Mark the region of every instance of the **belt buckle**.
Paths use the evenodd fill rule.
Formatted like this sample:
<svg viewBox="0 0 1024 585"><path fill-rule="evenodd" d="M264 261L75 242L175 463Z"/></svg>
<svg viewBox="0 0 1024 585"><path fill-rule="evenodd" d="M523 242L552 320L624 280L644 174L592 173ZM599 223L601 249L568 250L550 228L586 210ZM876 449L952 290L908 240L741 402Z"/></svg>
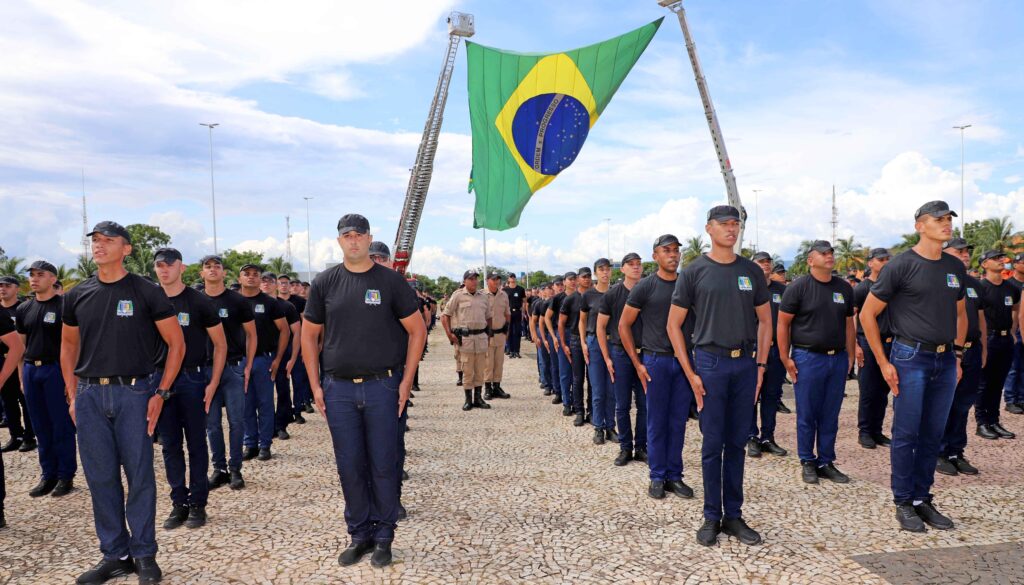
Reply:
<svg viewBox="0 0 1024 585"><path fill-rule="evenodd" d="M732 358L737 358L741 356L742 354L742 350L740 349L730 350L729 356Z"/></svg>
<svg viewBox="0 0 1024 585"><path fill-rule="evenodd" d="M1008 331L1006 330L1000 330L999 332L1000 336L1004 336L1008 335Z"/></svg>
<svg viewBox="0 0 1024 585"><path fill-rule="evenodd" d="M356 378L352 379L352 383L359 384L361 383L365 380L362 378Z"/></svg>
<svg viewBox="0 0 1024 585"><path fill-rule="evenodd" d="M893 341L893 337L890 336L885 339L885 343L890 343Z"/></svg>
<svg viewBox="0 0 1024 585"><path fill-rule="evenodd" d="M825 353L830 356L831 356L836 354L836 350L829 350Z"/></svg>
<svg viewBox="0 0 1024 585"><path fill-rule="evenodd" d="M947 346L946 344L942 344L937 346L936 347L936 353L944 353L946 350Z"/></svg>
<svg viewBox="0 0 1024 585"><path fill-rule="evenodd" d="M110 385L110 378L106 378L102 377L99 380L99 384L102 385Z"/></svg>
<svg viewBox="0 0 1024 585"><path fill-rule="evenodd" d="M36 360L32 362L34 366L39 367L43 365L43 362L40 360Z"/></svg>
<svg viewBox="0 0 1024 585"><path fill-rule="evenodd" d="M966 349L971 348L973 344L973 342L965 342L963 347Z"/></svg>

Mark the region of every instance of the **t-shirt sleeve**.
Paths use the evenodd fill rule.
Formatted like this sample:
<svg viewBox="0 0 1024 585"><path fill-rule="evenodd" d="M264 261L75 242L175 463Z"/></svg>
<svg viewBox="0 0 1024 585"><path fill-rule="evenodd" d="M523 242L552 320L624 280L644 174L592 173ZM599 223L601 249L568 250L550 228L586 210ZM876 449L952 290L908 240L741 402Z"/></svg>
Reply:
<svg viewBox="0 0 1024 585"><path fill-rule="evenodd" d="M62 298L62 319L63 323L70 326L77 327L78 323L75 307L78 295L74 289L70 290Z"/></svg>
<svg viewBox="0 0 1024 585"><path fill-rule="evenodd" d="M612 315L612 291L610 290L604 295L603 295L599 303L598 312L605 315Z"/></svg>
<svg viewBox="0 0 1024 585"><path fill-rule="evenodd" d="M625 303L629 306L638 309L642 309L648 302L650 295L650 278L646 278L637 283L630 292Z"/></svg>
<svg viewBox="0 0 1024 585"><path fill-rule="evenodd" d="M1021 298L1021 290L1015 287L1011 287L1011 291L1012 301L1015 305L1019 303ZM24 304L18 307L20 309Z"/></svg>
<svg viewBox="0 0 1024 585"><path fill-rule="evenodd" d="M679 275L675 284L671 300L672 304L681 308L689 310L692 306L693 300L693 275L691 270L683 270Z"/></svg>
<svg viewBox="0 0 1024 585"><path fill-rule="evenodd" d="M859 311L862 307L866 299L867 293L870 287L859 283L853 290L853 306Z"/></svg>
<svg viewBox="0 0 1024 585"><path fill-rule="evenodd" d="M563 301L560 308L559 312L560 314L569 315L573 311L573 307L578 296L577 294L572 296L567 296Z"/></svg>
<svg viewBox="0 0 1024 585"><path fill-rule="evenodd" d="M765 279L759 268L757 271L751 270L750 277L753 284L754 302L754 306L758 307L766 303L770 300L770 293ZM853 295L848 295L849 299Z"/></svg>
<svg viewBox="0 0 1024 585"><path fill-rule="evenodd" d="M27 329L25 321L27 310L29 303L25 302L20 304L15 310L14 315L15 313L14 325L17 332L21 334L27 334Z"/></svg>
<svg viewBox="0 0 1024 585"><path fill-rule="evenodd" d="M272 300L264 306L267 315L270 320L275 321L279 319L286 318L283 307L276 299L268 297Z"/></svg>
<svg viewBox="0 0 1024 585"><path fill-rule="evenodd" d="M400 319L404 319L418 312L419 308L416 295L411 287L399 276L393 279L392 309L395 315Z"/></svg>
<svg viewBox="0 0 1024 585"><path fill-rule="evenodd" d="M198 296L199 302L201 322L204 328L208 329L220 324L221 322L213 302L206 298L204 294L200 293Z"/></svg>
<svg viewBox="0 0 1024 585"><path fill-rule="evenodd" d="M0 337L16 331L15 325L14 321L0 311Z"/></svg>
<svg viewBox="0 0 1024 585"><path fill-rule="evenodd" d="M304 313L304 318L311 323L320 325L324 324L325 304L322 287L322 279L316 278L311 284Z"/></svg>
<svg viewBox="0 0 1024 585"><path fill-rule="evenodd" d="M967 274L966 269L962 264L963 263L957 262L957 276L961 285L958 290L957 301L961 300L965 298L966 292L966 286L965 286Z"/></svg>
<svg viewBox="0 0 1024 585"><path fill-rule="evenodd" d="M175 316L176 312L170 300L161 287L147 283L139 287L146 303L149 316L154 322L159 321Z"/></svg>
<svg viewBox="0 0 1024 585"><path fill-rule="evenodd" d="M787 287L782 297L779 310L794 315L798 313L801 305L803 291L805 284L805 280L799 280Z"/></svg>
<svg viewBox="0 0 1024 585"><path fill-rule="evenodd" d="M282 305L284 314L286 321L289 325L299 322L300 318L297 310L294 305L287 301L284 301L284 304Z"/></svg>
<svg viewBox="0 0 1024 585"><path fill-rule="evenodd" d="M880 273L875 283L871 286L870 293L883 302L887 303L891 301L900 287L900 283L902 278L902 263L895 260L884 268Z"/></svg>
<svg viewBox="0 0 1024 585"><path fill-rule="evenodd" d="M239 296L234 297L235 301L234 311L239 315L238 321L243 324L254 321L255 317L251 305Z"/></svg>
<svg viewBox="0 0 1024 585"><path fill-rule="evenodd" d="M843 281L844 287L844 293L848 299L853 299L854 295L853 288L847 282ZM846 316L851 318L854 314L854 303L847 302L846 305Z"/></svg>

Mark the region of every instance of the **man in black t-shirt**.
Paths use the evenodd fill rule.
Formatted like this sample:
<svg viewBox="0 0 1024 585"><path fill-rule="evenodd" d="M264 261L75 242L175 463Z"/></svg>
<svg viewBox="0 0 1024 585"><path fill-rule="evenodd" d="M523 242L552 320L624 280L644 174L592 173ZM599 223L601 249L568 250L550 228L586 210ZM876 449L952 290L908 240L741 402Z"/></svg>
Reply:
<svg viewBox="0 0 1024 585"><path fill-rule="evenodd" d="M141 583L158 583L163 575L156 562L155 517L156 491L153 461L152 436L185 354L183 334L170 301L160 288L144 278L127 272L122 263L132 250L130 233L118 223L106 221L98 223L89 234L97 272L65 294L60 362L73 421L77 424L80 456L92 503L95 527L104 559L77 579L79 583L101 583L115 576L137 573ZM162 342L168 347L161 377L153 373ZM121 480L122 468L129 484L126 501Z"/></svg>
<svg viewBox="0 0 1024 585"><path fill-rule="evenodd" d="M858 371L859 400L858 405L858 443L866 449L873 449L877 446L889 447L891 440L882 433L882 426L888 404L889 388L874 357L863 331L859 316L861 310L873 285L891 257L889 251L884 248L874 248L870 252L867 262L869 273L864 280L854 287L854 305L858 347L854 350ZM884 348L887 354L891 349L892 335L887 316L887 311L883 311L878 320Z"/></svg>
<svg viewBox="0 0 1024 585"><path fill-rule="evenodd" d="M674 358L670 341L666 336L668 317L680 256L678 239L673 234L665 234L655 239L652 256L658 267L657 272L642 279L631 289L618 323L618 334L625 352L632 362L638 378L646 393L648 410L647 427L650 479L648 495L656 499L664 498L667 491L683 498L693 498L693 489L683 482L683 470L682 451L684 446L686 425L693 395L679 364ZM634 339L632 327L638 317L642 318L640 343ZM637 352L636 347L642 348L642 354Z"/></svg>
<svg viewBox="0 0 1024 585"><path fill-rule="evenodd" d="M518 285L515 274L510 272L506 280L506 285L503 289L506 293L509 299L510 314L509 331L506 343L506 352L511 359L521 358L520 352L521 348L521 339L523 331L523 309L526 292L523 287Z"/></svg>
<svg viewBox="0 0 1024 585"><path fill-rule="evenodd" d="M77 470L77 461L75 429L68 411L59 361L62 330L62 299L53 288L56 278L56 268L47 261L37 261L29 268L29 284L35 296L19 305L16 311L17 331L24 336L26 348L22 373L28 413L34 424L39 443L39 459L42 472L40 483L28 493L33 497L39 497L51 492L54 497L66 495L73 487L73 479Z"/></svg>
<svg viewBox="0 0 1024 585"><path fill-rule="evenodd" d="M574 374L572 362L572 353L568 337L564 335L561 323L562 308L570 296L576 294L577 276L576 272L570 271L563 276L564 290L553 298L551 306L546 314L555 338L555 345L557 357L559 386L563 403L563 416L571 416L575 410L572 405L573 401L573 390Z"/></svg>
<svg viewBox="0 0 1024 585"><path fill-rule="evenodd" d="M371 566L384 567L392 561L391 547L398 515L398 444L400 419L411 393L413 380L426 340L426 328L414 294L400 274L370 261L369 248L372 241L369 223L362 215L348 214L338 222L339 242L344 254L344 262L317 275L310 290L302 333L303 356L310 376L315 403L328 422L345 502L345 518L352 543L338 558L341 566L353 565L372 549ZM320 354L322 358L325 387L321 387ZM323 333L323 352L318 351L320 334Z"/></svg>
<svg viewBox="0 0 1024 585"><path fill-rule="evenodd" d="M1013 361L1005 382L1003 394L1006 406L1006 411L1012 414L1024 414L1024 370L1024 344L1022 340L1020 326L1020 319L1018 316L1018 328L1015 340ZM1015 254L1012 260L1012 273L1005 279L1019 290L1024 289L1024 252Z"/></svg>
<svg viewBox="0 0 1024 585"><path fill-rule="evenodd" d="M689 381L700 415L700 427L703 434L702 465L704 488L704 522L696 536L698 543L708 547L716 544L720 531L748 545L761 543L761 535L747 526L742 516L744 450L771 340L771 318L770 299L762 268L734 252L741 226L739 210L730 206L716 206L708 212L705 229L711 240L711 251L698 257L683 270L674 288L667 330L675 357ZM692 366L682 326L691 311L694 315Z"/></svg>
<svg viewBox="0 0 1024 585"><path fill-rule="evenodd" d="M769 253L762 251L754 254L752 260L764 271L766 283L770 297L770 305L772 317L772 343L767 356L761 391L759 396L761 425L760 434L757 423L759 409L755 406L747 448L748 457L758 458L765 452L778 456L785 456L788 452L776 443L774 437L778 407L781 401L782 389L786 373L785 368L780 358L776 338L779 308L786 286L782 283L772 279L772 258Z"/></svg>
<svg viewBox="0 0 1024 585"><path fill-rule="evenodd" d="M531 337L536 349L539 374L539 384L545 396L551 396L554 392L555 381L552 375L552 368L551 364L552 356L549 351L549 346L545 329L544 317L546 302L551 292L551 285L546 283L540 287L538 296L532 299L530 321Z"/></svg>
<svg viewBox="0 0 1024 585"><path fill-rule="evenodd" d="M579 318L581 311L583 295L591 287L592 279L591 268L582 266L576 274L577 289L567 296L562 305L558 319L559 336L564 348L568 347L571 362L570 366L572 373L572 409L576 416L573 424L578 427L583 426L590 408L584 405L584 388L587 372L579 326Z"/></svg>
<svg viewBox="0 0 1024 585"><path fill-rule="evenodd" d="M990 440L1016 438L1014 434L1001 425L999 415L1003 387L1013 359L1014 341L1019 325L1018 320L1021 291L1001 275L1006 255L997 250L988 250L981 255L980 263L985 272L984 277L980 282L980 294L984 300L984 313L988 332L986 360L983 367L979 394L975 408L975 417L977 425L977 435Z"/></svg>
<svg viewBox="0 0 1024 585"><path fill-rule="evenodd" d="M300 351L290 372L291 382L293 390L292 410L293 414L292 421L298 424L305 424L303 412L312 411L312 397L308 378ZM290 279L282 274L278 279L278 298L291 303L294 307L299 327L301 327L301 316L305 309L306 300L300 296L295 289L301 290L301 282ZM299 335L293 328L291 343L298 345Z"/></svg>
<svg viewBox="0 0 1024 585"><path fill-rule="evenodd" d="M951 529L954 523L936 510L930 493L939 448L955 393L967 328L964 284L966 273L963 263L942 251L942 244L951 239L954 213L944 201L932 201L919 208L915 214L915 230L920 236L919 244L891 260L873 285L860 313L861 324L872 351L893 394L892 444L890 450L892 473L891 481L897 520L902 530L925 532L925 523L937 529ZM891 352L886 354L877 315L887 309L894 338Z"/></svg>
<svg viewBox="0 0 1024 585"><path fill-rule="evenodd" d="M20 378L12 375L0 387L0 399L3 403L3 411L6 415L10 440L0 450L4 452L18 451L27 452L36 448L37 443L25 396L22 391ZM16 275L0 275L0 319L7 319L13 325L15 321L15 312L20 303L18 293L20 278ZM4 362L5 356L8 352L7 346L0 342L0 367Z"/></svg>
<svg viewBox="0 0 1024 585"><path fill-rule="evenodd" d="M0 365L0 384L5 383L11 376L17 376L17 364L21 362L25 349L22 339L16 332L15 323L4 315L0 313L0 341L7 349L8 359ZM4 503L6 496L5 474L2 453L0 453L0 528L7 526L4 510Z"/></svg>
<svg viewBox="0 0 1024 585"><path fill-rule="evenodd" d="M544 322L543 328L548 342L549 366L554 397L551 402L555 404L563 404L563 415L571 414L571 401L564 401L564 395L562 389L562 377L560 356L562 351L558 338L557 325L561 304L565 296L564 282L562 276L556 276L551 283L551 290L549 298L545 301L542 307L543 311L542 318Z"/></svg>
<svg viewBox="0 0 1024 585"><path fill-rule="evenodd" d="M207 518L206 507L209 489L207 473L209 463L206 439L206 416L221 379L227 357L227 345L222 325L214 307L205 294L184 285L181 278L185 268L179 251L172 248L160 248L154 254L155 273L164 291L174 308L183 333L186 349L180 372L171 388L171 397L164 406L158 425L167 477L171 490L172 509L163 526L166 530L177 528L184 524L191 529L203 526ZM182 442L183 435L187 443L189 481L185 483L185 458ZM157 361L158 371L164 367L165 357L162 352ZM212 373L204 369L208 359L212 359ZM207 348L212 343L213 352L211 357Z"/></svg>
<svg viewBox="0 0 1024 585"><path fill-rule="evenodd" d="M594 272L598 282L586 290L582 296L580 309L579 328L585 336L585 346L583 356L587 366L588 377L592 391L592 423L595 429L593 441L600 446L607 440L617 442L619 438L615 434L614 408L615 404L607 367L597 339L596 330L597 319L602 301L610 286L611 262L606 258L599 258L594 264Z"/></svg>
<svg viewBox="0 0 1024 585"><path fill-rule="evenodd" d="M224 284L225 272L222 258L217 255L208 255L201 259L202 275L205 284L204 291L215 308L223 328L227 344L226 362L215 394L207 412L207 436L209 440L213 470L209 481L211 490L228 483L233 490L243 489L245 484L241 472L246 396L257 346L257 333L252 309L246 299L237 292L225 289ZM226 458L222 420L223 410L227 411L229 430L228 442L230 457ZM205 368L212 380L212 347L210 347Z"/></svg>
<svg viewBox="0 0 1024 585"><path fill-rule="evenodd" d="M793 382L797 406L797 439L804 483L816 484L821 477L837 483L849 483L849 478L835 467L835 445L847 374L852 366L856 336L853 320L853 290L849 283L831 273L835 265L834 250L829 242L817 239L810 248L806 259L811 273L796 279L786 290L779 308L777 335L779 352Z"/></svg>
<svg viewBox="0 0 1024 585"><path fill-rule="evenodd" d="M264 273L261 277L260 289L262 293L272 298L276 301L288 327L288 341L284 351L284 358L282 366L278 368L274 381L276 392L276 396L274 436L281 440L287 440L291 437L287 430L288 425L294 421L294 414L290 376L293 369L298 362L299 343L292 343L300 339L300 317L293 304L278 297L278 281L275 275L271 273Z"/></svg>

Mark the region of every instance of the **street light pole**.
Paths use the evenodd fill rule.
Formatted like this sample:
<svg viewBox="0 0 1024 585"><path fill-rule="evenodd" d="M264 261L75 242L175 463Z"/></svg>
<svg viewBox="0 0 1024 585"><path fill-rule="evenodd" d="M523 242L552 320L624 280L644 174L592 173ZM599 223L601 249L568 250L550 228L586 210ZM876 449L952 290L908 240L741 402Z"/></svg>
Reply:
<svg viewBox="0 0 1024 585"><path fill-rule="evenodd" d="M213 224L213 243L214 253L218 254L216 217L214 179L214 169L213 164L214 162L213 153L212 130L220 124L218 123L200 123L200 125L208 128L209 132L210 158L211 197L211 205Z"/></svg>
<svg viewBox="0 0 1024 585"><path fill-rule="evenodd" d="M306 204L307 228L307 268L308 278L312 281L311 245L311 232L309 210L309 201L314 197L303 197Z"/></svg>
<svg viewBox="0 0 1024 585"><path fill-rule="evenodd" d="M965 208L964 185L965 176L964 171L965 167L964 162L964 130L972 126L970 123L965 125L955 126L952 128L960 130L961 138L961 211L960 215L961 227L961 237L964 237Z"/></svg>
<svg viewBox="0 0 1024 585"><path fill-rule="evenodd" d="M605 218L606 226L606 257L610 259L610 224L611 218Z"/></svg>
<svg viewBox="0 0 1024 585"><path fill-rule="evenodd" d="M755 252L759 251L759 210L758 212L759 193L764 190L760 189L754 189L752 190L755 195L755 239L754 250Z"/></svg>

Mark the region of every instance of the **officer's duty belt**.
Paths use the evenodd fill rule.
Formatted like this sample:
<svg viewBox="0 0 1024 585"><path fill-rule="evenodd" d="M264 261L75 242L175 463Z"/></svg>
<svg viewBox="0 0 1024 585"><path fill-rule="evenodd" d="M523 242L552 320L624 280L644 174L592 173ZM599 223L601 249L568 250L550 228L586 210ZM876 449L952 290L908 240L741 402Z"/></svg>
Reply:
<svg viewBox="0 0 1024 585"><path fill-rule="evenodd" d="M815 353L827 355L831 356L841 352L845 351L845 348L830 348L815 346L794 345L794 347Z"/></svg>
<svg viewBox="0 0 1024 585"><path fill-rule="evenodd" d="M644 349L642 352L644 355L662 357L674 357L674 353L670 352L661 352L648 350Z"/></svg>
<svg viewBox="0 0 1024 585"><path fill-rule="evenodd" d="M507 333L509 325L506 323L503 327L496 329L492 329L492 333L495 334L503 334Z"/></svg>
<svg viewBox="0 0 1024 585"><path fill-rule="evenodd" d="M464 336L469 335L474 335L483 334L487 333L487 329L477 329L459 328L455 330L454 329L453 333Z"/></svg>
<svg viewBox="0 0 1024 585"><path fill-rule="evenodd" d="M389 378L398 373L397 369L390 369L379 372L373 373L359 374L358 376L348 377L336 376L332 375L331 377L336 380L349 382L359 384L369 381L381 380Z"/></svg>
<svg viewBox="0 0 1024 585"><path fill-rule="evenodd" d="M95 385L113 385L132 386L142 381L146 377L142 376L137 377L121 376L113 376L109 377L82 377L78 379L86 384Z"/></svg>
<svg viewBox="0 0 1024 585"><path fill-rule="evenodd" d="M937 353L943 353L952 349L953 343L935 344L921 342L900 336L896 336L895 341L902 344L910 346L922 351Z"/></svg>
<svg viewBox="0 0 1024 585"><path fill-rule="evenodd" d="M1009 330L993 330L991 335L998 336L1007 336L1011 333L1010 332Z"/></svg>
<svg viewBox="0 0 1024 585"><path fill-rule="evenodd" d="M894 340L893 336L889 335L887 336L881 336L882 339L884 343L890 343ZM857 333L857 337L861 337L866 339L866 335L863 333Z"/></svg>
<svg viewBox="0 0 1024 585"><path fill-rule="evenodd" d="M723 357L734 359L742 357L752 357L752 350L745 348L727 348L711 344L698 346L698 349Z"/></svg>
<svg viewBox="0 0 1024 585"><path fill-rule="evenodd" d="M55 360L24 360L24 363L32 365L38 367L56 364L59 363Z"/></svg>

